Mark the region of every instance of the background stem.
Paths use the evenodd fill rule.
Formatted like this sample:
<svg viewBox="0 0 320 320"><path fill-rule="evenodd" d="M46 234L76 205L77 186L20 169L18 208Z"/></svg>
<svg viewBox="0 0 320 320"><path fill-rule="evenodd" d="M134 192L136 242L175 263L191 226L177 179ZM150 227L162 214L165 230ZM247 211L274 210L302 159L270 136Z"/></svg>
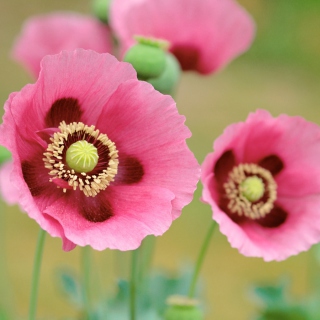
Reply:
<svg viewBox="0 0 320 320"><path fill-rule="evenodd" d="M193 298L195 293L195 290L200 271L201 268L206 254L208 249L211 238L216 225L216 221L213 221L209 229L205 238L198 256L193 275L191 282L191 283L188 296L190 297L188 298Z"/></svg>
<svg viewBox="0 0 320 320"><path fill-rule="evenodd" d="M139 257L138 253L139 253L138 249L132 251L131 270L130 290L130 320L136 320L136 300L137 282L137 268Z"/></svg>
<svg viewBox="0 0 320 320"><path fill-rule="evenodd" d="M91 248L88 246L86 246L82 248L82 255L81 260L83 283L83 298L84 310L86 315L86 319L89 320L91 319L91 315L90 294L90 277L91 257Z"/></svg>
<svg viewBox="0 0 320 320"><path fill-rule="evenodd" d="M37 306L38 294L39 282L41 265L44 245L46 233L43 229L40 229L38 237L35 255L34 260L34 264L32 278L32 282L30 299L29 310L29 320L35 320Z"/></svg>

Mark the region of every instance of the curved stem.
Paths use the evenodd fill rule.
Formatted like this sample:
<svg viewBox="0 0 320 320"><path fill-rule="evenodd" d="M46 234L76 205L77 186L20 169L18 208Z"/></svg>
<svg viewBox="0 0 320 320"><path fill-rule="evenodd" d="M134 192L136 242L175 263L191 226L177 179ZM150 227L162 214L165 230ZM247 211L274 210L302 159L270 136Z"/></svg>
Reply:
<svg viewBox="0 0 320 320"><path fill-rule="evenodd" d="M136 299L137 281L138 253L139 253L138 249L132 251L131 270L130 292L130 320L136 320Z"/></svg>
<svg viewBox="0 0 320 320"><path fill-rule="evenodd" d="M35 320L37 305L38 293L39 283L40 273L42 258L45 239L46 233L43 229L40 229L37 243L35 256L34 260L34 264L32 278L32 283L30 300L29 309L29 315L28 319L31 320Z"/></svg>
<svg viewBox="0 0 320 320"><path fill-rule="evenodd" d="M91 316L90 307L89 291L90 285L90 268L91 254L90 247L86 246L82 248L82 255L81 259L83 283L83 299L84 307L86 315L86 319L90 320Z"/></svg>
<svg viewBox="0 0 320 320"><path fill-rule="evenodd" d="M190 287L188 296L190 297L188 298L193 298L194 296L196 286L201 267L202 267L203 262L208 249L211 238L216 225L216 221L213 221L211 225L205 238L198 256L193 275Z"/></svg>

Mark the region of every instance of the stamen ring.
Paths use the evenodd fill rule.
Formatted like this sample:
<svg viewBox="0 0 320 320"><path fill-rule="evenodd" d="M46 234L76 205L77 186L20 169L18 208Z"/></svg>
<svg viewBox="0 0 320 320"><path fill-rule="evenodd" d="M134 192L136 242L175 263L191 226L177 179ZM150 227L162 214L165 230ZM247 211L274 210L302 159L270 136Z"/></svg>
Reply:
<svg viewBox="0 0 320 320"><path fill-rule="evenodd" d="M114 143L108 138L106 134L101 133L93 126L88 126L81 122L74 122L67 125L64 121L59 126L60 132L56 132L50 139L51 143L44 154L43 160L46 168L50 170L49 175L53 177L48 180L51 182L55 179L61 179L57 183L58 188L62 186L64 193L69 189L77 190L78 187L85 195L94 197L101 191L106 189L114 179L117 173L118 167L118 152ZM66 159L66 152L69 146L78 141L86 141L97 149L99 157L97 165L89 172L78 172L68 166Z"/></svg>
<svg viewBox="0 0 320 320"><path fill-rule="evenodd" d="M277 185L270 172L267 170L255 164L241 164L233 168L233 169L229 174L229 179L224 185L225 192L228 199L229 199L228 208L232 213L236 213L240 216L244 216L253 220L263 218L273 209L275 201L277 197ZM247 178L255 176L261 179L264 183L265 189L263 196L257 201L250 201L244 195L242 184Z"/></svg>

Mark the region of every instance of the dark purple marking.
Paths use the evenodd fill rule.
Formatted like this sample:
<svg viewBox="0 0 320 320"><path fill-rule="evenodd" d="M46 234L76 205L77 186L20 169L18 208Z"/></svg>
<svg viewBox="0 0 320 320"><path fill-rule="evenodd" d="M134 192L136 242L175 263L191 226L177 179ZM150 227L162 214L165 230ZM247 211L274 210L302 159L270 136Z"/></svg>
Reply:
<svg viewBox="0 0 320 320"><path fill-rule="evenodd" d="M106 199L102 199L99 195L95 197L85 197L85 198L78 202L79 209L82 216L87 220L91 222L97 223L106 221L107 220L113 216L113 210L111 205Z"/></svg>
<svg viewBox="0 0 320 320"><path fill-rule="evenodd" d="M118 165L122 167L118 168L121 170L120 179L122 184L133 184L137 183L141 181L144 175L144 169L141 163L137 158L129 156L125 157L123 158L125 159L120 159L120 164Z"/></svg>
<svg viewBox="0 0 320 320"><path fill-rule="evenodd" d="M44 190L45 188L39 182L37 174L37 167L32 164L31 162L25 161L21 163L22 169L22 171L24 179L28 186L31 193L31 195L35 197L40 195Z"/></svg>
<svg viewBox="0 0 320 320"><path fill-rule="evenodd" d="M274 228L278 227L283 224L286 220L288 215L288 213L278 206L275 206L265 217L260 219L254 220L256 222L260 225L267 228Z"/></svg>
<svg viewBox="0 0 320 320"><path fill-rule="evenodd" d="M63 120L68 124L74 122L81 122L81 117L83 113L79 104L78 100L74 98L62 98L55 101L47 113L45 120L46 127L58 127Z"/></svg>
<svg viewBox="0 0 320 320"><path fill-rule="evenodd" d="M284 163L282 161L278 156L274 155L271 155L264 158L258 162L258 165L263 168L269 171L270 171L273 176L277 175L284 167Z"/></svg>
<svg viewBox="0 0 320 320"><path fill-rule="evenodd" d="M218 184L222 187L222 184L226 182L228 179L228 175L231 170L232 170L236 163L235 157L233 152L232 150L228 150L223 153L217 161L213 169L214 176Z"/></svg>
<svg viewBox="0 0 320 320"><path fill-rule="evenodd" d="M198 63L199 59L199 51L197 48L186 45L175 45L171 50L172 54L177 58L181 66L181 67L184 71L191 70L196 70L197 68Z"/></svg>

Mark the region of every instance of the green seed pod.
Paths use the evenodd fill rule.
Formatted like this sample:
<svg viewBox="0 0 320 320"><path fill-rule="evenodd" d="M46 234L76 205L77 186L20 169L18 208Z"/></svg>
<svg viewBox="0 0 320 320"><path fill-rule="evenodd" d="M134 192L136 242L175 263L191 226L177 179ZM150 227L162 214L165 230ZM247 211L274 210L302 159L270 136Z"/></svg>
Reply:
<svg viewBox="0 0 320 320"><path fill-rule="evenodd" d="M157 38L140 36L141 35L135 35L134 38L137 42L137 43L144 44L155 47L159 48L165 51L168 51L170 44L167 40Z"/></svg>
<svg viewBox="0 0 320 320"><path fill-rule="evenodd" d="M94 0L93 3L93 12L96 17L101 21L107 24L108 24L109 20L109 9L111 0Z"/></svg>
<svg viewBox="0 0 320 320"><path fill-rule="evenodd" d="M11 154L5 147L1 146L0 147L0 164L1 164L11 159Z"/></svg>
<svg viewBox="0 0 320 320"><path fill-rule="evenodd" d="M96 166L98 162L99 158L97 148L93 144L89 143L85 140L80 140L70 145L66 152L66 161L69 167L77 172L84 172L84 173L92 171Z"/></svg>
<svg viewBox="0 0 320 320"><path fill-rule="evenodd" d="M199 309L197 300L192 299L185 297L176 296L172 296L171 298L170 296L167 302L169 306L165 313L164 319L167 320L202 320L204 319L202 311Z"/></svg>
<svg viewBox="0 0 320 320"><path fill-rule="evenodd" d="M124 61L131 63L134 68L137 72L138 78L141 80L146 80L150 78L155 78L160 76L165 69L166 63L166 54L164 50L158 46L152 44L146 43L138 43L131 47L126 53L124 57Z"/></svg>
<svg viewBox="0 0 320 320"><path fill-rule="evenodd" d="M178 61L175 57L175 56L168 52L167 54L166 52L166 63L164 71L163 71L159 77L155 78L151 78L147 80L150 84L152 84L155 89L164 94L173 94L178 83L180 79L181 71L180 65Z"/></svg>

